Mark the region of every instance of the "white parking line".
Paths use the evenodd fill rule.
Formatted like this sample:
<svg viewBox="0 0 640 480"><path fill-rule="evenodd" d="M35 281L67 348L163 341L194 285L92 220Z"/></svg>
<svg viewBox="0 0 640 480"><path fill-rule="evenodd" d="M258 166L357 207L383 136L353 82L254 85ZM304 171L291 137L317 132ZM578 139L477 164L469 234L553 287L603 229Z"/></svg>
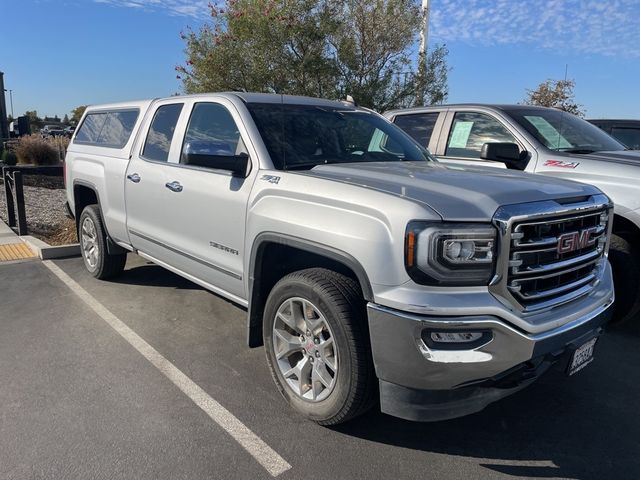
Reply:
<svg viewBox="0 0 640 480"><path fill-rule="evenodd" d="M230 435L274 477L290 469L291 465L224 407L210 396L200 387L112 313L56 265L51 261L47 260L42 263L64 283L85 303L143 356L170 380L214 421Z"/></svg>

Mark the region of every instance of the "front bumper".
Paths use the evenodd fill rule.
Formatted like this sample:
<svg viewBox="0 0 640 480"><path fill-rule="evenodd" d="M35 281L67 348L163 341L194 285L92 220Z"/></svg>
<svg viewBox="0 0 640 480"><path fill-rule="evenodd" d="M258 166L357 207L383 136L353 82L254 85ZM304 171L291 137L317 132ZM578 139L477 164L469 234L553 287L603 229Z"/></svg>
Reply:
<svg viewBox="0 0 640 480"><path fill-rule="evenodd" d="M479 411L491 403L526 387L554 364L564 361L572 350L590 338L599 335L611 314L610 301L592 310L589 314L546 332L535 334L526 333L511 326L495 316L434 317L408 313L373 304L367 305L373 358L380 385L381 408L383 412L402 418L419 421L434 421L458 417ZM467 350L440 350L428 347L422 337L423 330L476 330L491 331L493 339L479 347Z"/></svg>

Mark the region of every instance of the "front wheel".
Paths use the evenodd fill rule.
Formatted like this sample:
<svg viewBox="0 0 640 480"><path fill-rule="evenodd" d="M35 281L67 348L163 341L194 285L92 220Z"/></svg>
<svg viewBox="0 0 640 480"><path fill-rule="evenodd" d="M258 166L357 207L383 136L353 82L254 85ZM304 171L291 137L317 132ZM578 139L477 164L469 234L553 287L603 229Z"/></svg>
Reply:
<svg viewBox="0 0 640 480"><path fill-rule="evenodd" d="M281 393L293 408L308 418L322 425L333 425L342 423L366 411L373 403L373 387L375 380L366 328L364 303L357 283L353 280L330 270L315 268L292 273L280 280L274 287L267 300L263 322L263 335L267 359L273 378Z"/></svg>
<svg viewBox="0 0 640 480"><path fill-rule="evenodd" d="M78 234L82 256L87 270L95 277L101 279L106 279L115 276L123 271L126 261L126 253L120 254L109 254L107 250L107 241L106 232L103 225L100 210L98 205L89 205L83 210L79 220L79 227Z"/></svg>

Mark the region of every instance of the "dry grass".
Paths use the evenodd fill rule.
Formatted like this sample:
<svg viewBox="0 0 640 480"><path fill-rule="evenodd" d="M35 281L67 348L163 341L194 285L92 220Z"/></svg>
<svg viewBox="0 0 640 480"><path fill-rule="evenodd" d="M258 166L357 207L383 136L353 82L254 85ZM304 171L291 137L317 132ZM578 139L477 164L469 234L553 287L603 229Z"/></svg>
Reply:
<svg viewBox="0 0 640 480"><path fill-rule="evenodd" d="M50 225L30 225L27 233L49 244L54 246L72 244L78 242L75 221L66 218L61 222Z"/></svg>
<svg viewBox="0 0 640 480"><path fill-rule="evenodd" d="M37 134L21 137L18 141L15 150L19 164L24 165L56 165L60 163L66 153L66 149L69 143L69 139L64 137L53 137L43 138Z"/></svg>

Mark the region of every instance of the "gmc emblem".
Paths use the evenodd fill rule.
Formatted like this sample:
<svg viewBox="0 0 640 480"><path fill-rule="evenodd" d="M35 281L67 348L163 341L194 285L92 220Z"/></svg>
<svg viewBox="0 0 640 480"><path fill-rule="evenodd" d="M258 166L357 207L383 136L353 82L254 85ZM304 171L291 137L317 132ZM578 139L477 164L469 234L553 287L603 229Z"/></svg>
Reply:
<svg viewBox="0 0 640 480"><path fill-rule="evenodd" d="M579 231L562 234L558 239L557 248L557 252L560 254L566 254L595 244L598 238L593 236L599 229L599 227L591 227L586 229Z"/></svg>

